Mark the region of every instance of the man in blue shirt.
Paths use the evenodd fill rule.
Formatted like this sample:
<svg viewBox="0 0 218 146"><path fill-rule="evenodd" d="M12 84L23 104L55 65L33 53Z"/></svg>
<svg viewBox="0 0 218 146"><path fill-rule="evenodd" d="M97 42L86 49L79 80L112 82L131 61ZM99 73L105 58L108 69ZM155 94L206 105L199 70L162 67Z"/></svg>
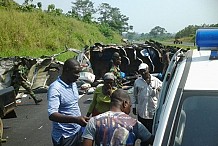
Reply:
<svg viewBox="0 0 218 146"><path fill-rule="evenodd" d="M56 146L79 146L81 141L81 136L82 132L81 127L86 125L89 119L88 117L82 116L81 115L80 109L78 104L79 96L77 86L75 82L79 77L79 72L80 74L81 68L79 62L76 60L71 58L67 60L66 60L63 66L63 71L61 76L55 81L51 84L48 90L47 99L48 97L48 112L49 118L52 122L52 137L53 145Z"/></svg>

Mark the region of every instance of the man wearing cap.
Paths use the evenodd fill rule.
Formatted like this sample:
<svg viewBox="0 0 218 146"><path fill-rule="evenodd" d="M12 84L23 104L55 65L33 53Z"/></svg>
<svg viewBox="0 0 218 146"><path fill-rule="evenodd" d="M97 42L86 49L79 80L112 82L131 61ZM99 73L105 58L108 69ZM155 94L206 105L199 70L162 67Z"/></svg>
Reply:
<svg viewBox="0 0 218 146"><path fill-rule="evenodd" d="M87 117L89 117L92 113L92 116L95 116L101 113L103 113L107 111L109 111L110 107L110 103L111 101L110 96L116 89L114 86L113 88L115 77L113 73L108 72L103 76L104 84L104 85L97 88L96 89L94 93L92 102L91 103L87 113Z"/></svg>
<svg viewBox="0 0 218 146"><path fill-rule="evenodd" d="M159 79L153 76L149 73L149 68L147 64L145 63L141 63L139 66L138 70L140 75L138 79L136 79L134 83L133 100L133 114L138 114L138 119L151 133L152 131L153 117L157 106L158 98L162 83ZM137 108L137 112L136 110Z"/></svg>

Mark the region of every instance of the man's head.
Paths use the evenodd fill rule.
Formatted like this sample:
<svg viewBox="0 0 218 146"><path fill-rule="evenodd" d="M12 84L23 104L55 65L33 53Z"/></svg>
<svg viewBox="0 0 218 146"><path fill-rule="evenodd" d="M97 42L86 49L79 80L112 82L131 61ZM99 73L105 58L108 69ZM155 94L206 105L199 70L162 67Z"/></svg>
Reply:
<svg viewBox="0 0 218 146"><path fill-rule="evenodd" d="M118 90L114 91L110 97L111 99L111 109L115 108L113 107L118 108L120 108L121 111L127 114L129 114L131 110L131 102L130 97L127 92L121 89L116 89Z"/></svg>
<svg viewBox="0 0 218 146"><path fill-rule="evenodd" d="M141 73L142 78L146 80L147 77L149 73L149 67L146 63L142 63L139 65L139 66L138 70L140 75Z"/></svg>
<svg viewBox="0 0 218 146"><path fill-rule="evenodd" d="M70 84L76 81L79 77L79 73L81 72L81 68L80 63L75 59L71 58L69 59L68 59L64 62L63 69L62 77L68 85L69 84Z"/></svg>
<svg viewBox="0 0 218 146"><path fill-rule="evenodd" d="M106 88L111 88L112 87L114 83L115 77L113 73L107 72L109 73L105 73L105 75L103 77L104 82L104 86L108 87Z"/></svg>
<svg viewBox="0 0 218 146"><path fill-rule="evenodd" d="M118 52L115 52L112 57L113 63L116 65L120 65L121 63L121 58Z"/></svg>

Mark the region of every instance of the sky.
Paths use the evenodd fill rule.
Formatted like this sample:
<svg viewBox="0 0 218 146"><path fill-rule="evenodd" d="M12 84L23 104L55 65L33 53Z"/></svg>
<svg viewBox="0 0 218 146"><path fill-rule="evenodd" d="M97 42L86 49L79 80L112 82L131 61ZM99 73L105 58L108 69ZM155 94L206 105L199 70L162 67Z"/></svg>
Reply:
<svg viewBox="0 0 218 146"><path fill-rule="evenodd" d="M108 3L111 7L115 7L119 8L122 15L129 17L128 24L133 26L133 31L139 33L146 33L150 32L150 30L156 26L161 26L159 27L165 28L168 33L175 33L183 29L189 25L218 24L218 0L103 0L105 1L99 0L89 0L94 3L95 9L102 3ZM72 2L75 2L75 0L33 0L33 3L41 2L43 6L43 9L47 9L48 4L55 4L56 8L62 9L65 13L71 10ZM15 0L16 3L22 4L25 0Z"/></svg>

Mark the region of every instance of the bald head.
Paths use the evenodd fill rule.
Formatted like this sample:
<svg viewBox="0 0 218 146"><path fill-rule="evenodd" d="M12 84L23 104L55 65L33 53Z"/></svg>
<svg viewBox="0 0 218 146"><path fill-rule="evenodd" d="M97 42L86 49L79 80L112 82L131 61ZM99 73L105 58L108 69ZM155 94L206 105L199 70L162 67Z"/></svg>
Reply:
<svg viewBox="0 0 218 146"><path fill-rule="evenodd" d="M111 98L111 106L116 106L122 104L123 101L130 101L130 97L127 92L121 89L118 89L112 93Z"/></svg>
<svg viewBox="0 0 218 146"><path fill-rule="evenodd" d="M74 58L71 58L67 59L64 63L63 68L63 72L65 72L70 69L74 69L76 66L80 66L79 62L75 59Z"/></svg>
<svg viewBox="0 0 218 146"><path fill-rule="evenodd" d="M63 71L61 77L61 78L66 84L70 84L76 81L77 81L78 77L79 79L79 74L81 70L80 64L76 59L70 58L71 59L67 59L64 64L63 67Z"/></svg>

